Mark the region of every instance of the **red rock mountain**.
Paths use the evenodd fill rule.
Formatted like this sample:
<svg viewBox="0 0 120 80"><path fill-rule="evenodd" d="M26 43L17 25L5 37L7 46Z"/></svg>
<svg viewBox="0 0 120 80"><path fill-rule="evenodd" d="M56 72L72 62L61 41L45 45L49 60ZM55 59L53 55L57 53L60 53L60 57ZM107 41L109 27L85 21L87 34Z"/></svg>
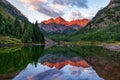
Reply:
<svg viewBox="0 0 120 80"><path fill-rule="evenodd" d="M49 24L54 23L58 24L62 24L66 26L68 26L77 25L82 27L86 25L90 20L86 19L81 20L77 19L79 20L73 20L69 22L60 17L58 17L55 19L51 18L51 19L45 21L42 23Z"/></svg>
<svg viewBox="0 0 120 80"><path fill-rule="evenodd" d="M54 20L56 22L54 23L61 24L67 25L69 23L63 19L64 18L59 17Z"/></svg>
<svg viewBox="0 0 120 80"><path fill-rule="evenodd" d="M54 19L52 18L48 19L50 20L44 21L45 24L49 24L54 23Z"/></svg>
<svg viewBox="0 0 120 80"><path fill-rule="evenodd" d="M84 26L88 24L87 23L91 20L85 19L81 20L77 19L79 20L73 20L69 22L68 26L76 25L76 24L80 26Z"/></svg>

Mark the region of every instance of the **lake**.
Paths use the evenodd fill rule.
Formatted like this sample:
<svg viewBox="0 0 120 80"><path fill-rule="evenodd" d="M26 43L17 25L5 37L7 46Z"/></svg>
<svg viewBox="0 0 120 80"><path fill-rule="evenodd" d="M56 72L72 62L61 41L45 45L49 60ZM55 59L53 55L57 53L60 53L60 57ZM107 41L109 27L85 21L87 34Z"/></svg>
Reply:
<svg viewBox="0 0 120 80"><path fill-rule="evenodd" d="M16 46L12 47L1 47L0 50L0 80L119 80L120 78L120 57L120 53L115 52L105 49L101 47L91 46L55 46L50 48L44 49L44 46Z"/></svg>

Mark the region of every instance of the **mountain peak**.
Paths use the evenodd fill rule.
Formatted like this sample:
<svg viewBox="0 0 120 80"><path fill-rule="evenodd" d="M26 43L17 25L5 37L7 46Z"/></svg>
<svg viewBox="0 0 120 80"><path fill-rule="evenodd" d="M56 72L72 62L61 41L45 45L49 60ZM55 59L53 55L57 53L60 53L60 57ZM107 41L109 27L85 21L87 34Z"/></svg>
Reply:
<svg viewBox="0 0 120 80"><path fill-rule="evenodd" d="M55 20L56 23L59 24L64 24L65 25L69 23L61 17L57 17Z"/></svg>
<svg viewBox="0 0 120 80"><path fill-rule="evenodd" d="M60 17L58 17L54 20L65 20L63 18L59 16Z"/></svg>
<svg viewBox="0 0 120 80"><path fill-rule="evenodd" d="M51 19L44 21L45 24L49 24L54 23L54 19L53 18L49 18Z"/></svg>
<svg viewBox="0 0 120 80"><path fill-rule="evenodd" d="M56 19L51 18L48 20L44 21L45 24L49 24L53 23L60 24L68 26L76 25L80 26L84 26L91 20L87 19L83 19L81 20L79 19L70 21L70 22L67 21L61 17L57 17Z"/></svg>

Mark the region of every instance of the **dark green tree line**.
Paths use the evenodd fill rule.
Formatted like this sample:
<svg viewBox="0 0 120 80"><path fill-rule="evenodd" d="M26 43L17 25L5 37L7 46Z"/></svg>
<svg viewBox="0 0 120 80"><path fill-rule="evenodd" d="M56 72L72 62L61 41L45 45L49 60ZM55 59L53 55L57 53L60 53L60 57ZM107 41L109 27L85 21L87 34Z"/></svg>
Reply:
<svg viewBox="0 0 120 80"><path fill-rule="evenodd" d="M12 20L14 19L9 18L11 17L5 18L1 13L0 16L0 35L8 36L17 38L22 40L23 42L28 43L44 43L44 37L42 33L41 34L38 24L37 20L36 22L37 23L33 24L26 20L24 21L23 22L18 19Z"/></svg>

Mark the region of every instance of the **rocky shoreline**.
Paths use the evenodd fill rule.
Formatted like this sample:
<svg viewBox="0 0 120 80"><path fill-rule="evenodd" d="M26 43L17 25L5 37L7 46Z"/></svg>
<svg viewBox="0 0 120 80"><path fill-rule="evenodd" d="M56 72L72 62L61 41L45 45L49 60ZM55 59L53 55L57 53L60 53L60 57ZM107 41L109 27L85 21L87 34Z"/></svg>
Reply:
<svg viewBox="0 0 120 80"><path fill-rule="evenodd" d="M58 44L58 43L50 39L46 38L45 39L45 49L48 48L49 48Z"/></svg>
<svg viewBox="0 0 120 80"><path fill-rule="evenodd" d="M112 51L120 52L120 45L118 44L105 44L101 45L98 46L101 46Z"/></svg>

